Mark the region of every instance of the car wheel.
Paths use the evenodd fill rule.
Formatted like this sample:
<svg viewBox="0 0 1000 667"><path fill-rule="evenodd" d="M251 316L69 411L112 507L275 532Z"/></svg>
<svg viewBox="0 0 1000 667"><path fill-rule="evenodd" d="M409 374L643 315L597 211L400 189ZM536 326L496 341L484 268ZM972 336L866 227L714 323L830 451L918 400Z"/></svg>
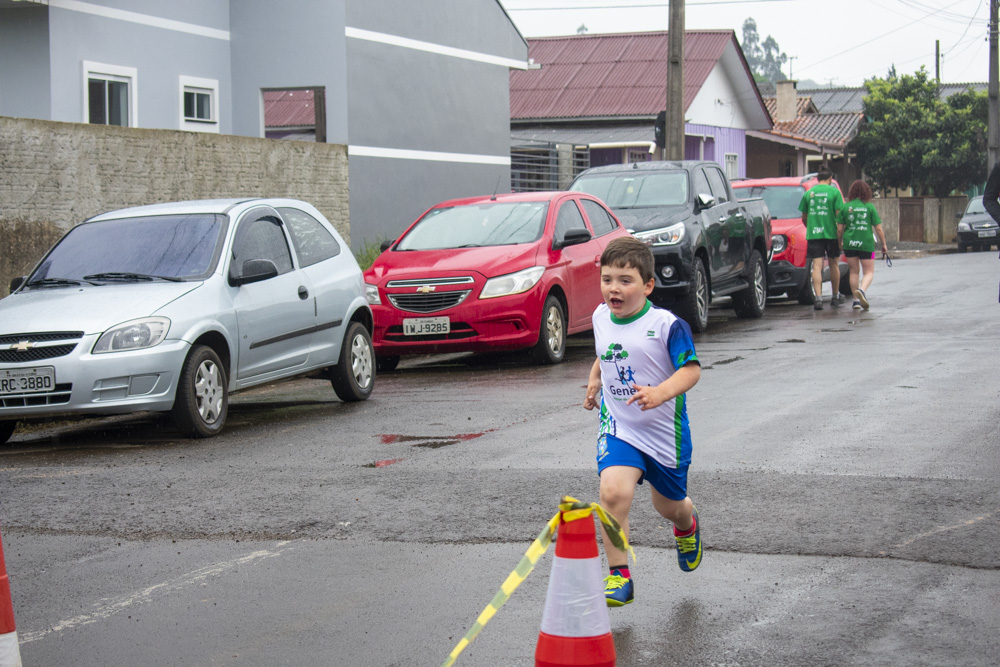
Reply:
<svg viewBox="0 0 1000 667"><path fill-rule="evenodd" d="M532 350L532 355L539 364L556 364L562 361L565 353L566 335L566 317L561 303L556 296L549 294L545 300L543 308L538 339Z"/></svg>
<svg viewBox="0 0 1000 667"><path fill-rule="evenodd" d="M758 250L752 250L749 263L749 271L751 282L748 288L733 295L732 299L736 315L741 318L758 318L762 317L766 305L767 287L766 272L761 254Z"/></svg>
<svg viewBox="0 0 1000 667"><path fill-rule="evenodd" d="M17 425L17 420L4 420L0 422L0 444L6 443L12 435Z"/></svg>
<svg viewBox="0 0 1000 667"><path fill-rule="evenodd" d="M181 369L177 390L171 416L177 428L187 437L198 438L212 437L221 432L228 413L228 385L225 371L218 356L212 348L202 345L196 345L189 353Z"/></svg>
<svg viewBox="0 0 1000 667"><path fill-rule="evenodd" d="M376 357L376 367L377 371L384 372L395 370L400 362L400 355L391 355L393 356Z"/></svg>
<svg viewBox="0 0 1000 667"><path fill-rule="evenodd" d="M331 371L331 383L336 394L342 401L353 402L365 400L370 396L373 389L375 376L375 355L369 332L360 322L350 322L344 338L338 363Z"/></svg>
<svg viewBox="0 0 1000 667"><path fill-rule="evenodd" d="M691 287L687 295L677 302L673 312L688 323L693 333L700 333L706 330L708 322L709 290L704 265L700 259L696 258L693 264L693 273Z"/></svg>
<svg viewBox="0 0 1000 667"><path fill-rule="evenodd" d="M816 299L813 287L811 274L807 273L802 285L797 295L797 300L800 305L813 305Z"/></svg>

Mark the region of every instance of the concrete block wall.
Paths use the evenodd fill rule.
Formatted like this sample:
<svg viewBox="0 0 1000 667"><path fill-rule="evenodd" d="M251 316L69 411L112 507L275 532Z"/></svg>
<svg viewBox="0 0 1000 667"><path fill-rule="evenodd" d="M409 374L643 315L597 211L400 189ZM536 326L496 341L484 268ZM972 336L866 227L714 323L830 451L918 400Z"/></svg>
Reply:
<svg viewBox="0 0 1000 667"><path fill-rule="evenodd" d="M27 273L61 234L89 217L113 209L160 202L242 196L287 197L305 200L317 207L350 243L347 146L335 144L272 140L225 135L78 124L0 117L0 295L5 295L11 278Z"/></svg>

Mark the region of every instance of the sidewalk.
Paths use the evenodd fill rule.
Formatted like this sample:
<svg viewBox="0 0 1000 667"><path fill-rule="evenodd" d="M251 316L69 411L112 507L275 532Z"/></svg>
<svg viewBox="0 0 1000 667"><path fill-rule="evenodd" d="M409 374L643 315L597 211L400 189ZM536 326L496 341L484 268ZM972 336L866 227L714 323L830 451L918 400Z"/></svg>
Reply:
<svg viewBox="0 0 1000 667"><path fill-rule="evenodd" d="M944 244L933 244L918 242L896 241L890 241L887 243L889 250L889 254L892 259L902 259L920 257L935 254L945 254L958 252L956 243ZM880 255L876 250L876 259Z"/></svg>

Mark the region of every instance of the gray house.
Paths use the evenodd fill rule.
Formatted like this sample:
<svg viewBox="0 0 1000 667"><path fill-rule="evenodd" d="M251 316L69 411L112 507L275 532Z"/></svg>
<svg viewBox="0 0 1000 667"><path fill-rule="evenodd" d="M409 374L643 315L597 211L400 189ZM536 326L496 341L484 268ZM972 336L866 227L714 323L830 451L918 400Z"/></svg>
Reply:
<svg viewBox="0 0 1000 667"><path fill-rule="evenodd" d="M394 236L426 208L445 198L509 189L509 69L527 67L527 44L497 0L252 0L178 0L0 0L0 116L80 123L265 137L265 93L307 91L312 111L312 139L348 146L352 245Z"/></svg>

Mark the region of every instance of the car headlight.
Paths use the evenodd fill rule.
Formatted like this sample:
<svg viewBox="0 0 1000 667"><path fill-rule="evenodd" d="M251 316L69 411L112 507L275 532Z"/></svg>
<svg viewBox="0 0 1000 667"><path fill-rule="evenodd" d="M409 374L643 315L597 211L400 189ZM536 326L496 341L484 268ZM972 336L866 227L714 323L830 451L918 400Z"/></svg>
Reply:
<svg viewBox="0 0 1000 667"><path fill-rule="evenodd" d="M494 277L487 280L479 298L484 299L523 293L535 286L541 278L545 270L544 266L535 266L515 273Z"/></svg>
<svg viewBox="0 0 1000 667"><path fill-rule="evenodd" d="M379 305L381 302L377 285L365 283L365 294L367 301L370 305Z"/></svg>
<svg viewBox="0 0 1000 667"><path fill-rule="evenodd" d="M681 222L666 228L640 232L634 234L635 237L649 245L654 246L675 245L681 242L685 235L685 224Z"/></svg>
<svg viewBox="0 0 1000 667"><path fill-rule="evenodd" d="M959 222L957 227L958 231L967 232L971 231L971 226L966 222Z"/></svg>
<svg viewBox="0 0 1000 667"><path fill-rule="evenodd" d="M118 325L108 330L100 336L92 351L95 354L135 350L147 348L157 345L165 339L170 325L170 320L162 317L152 317L135 320Z"/></svg>
<svg viewBox="0 0 1000 667"><path fill-rule="evenodd" d="M779 254L785 250L787 246L787 239L784 235L776 234L771 236L772 244L772 254L775 255Z"/></svg>

